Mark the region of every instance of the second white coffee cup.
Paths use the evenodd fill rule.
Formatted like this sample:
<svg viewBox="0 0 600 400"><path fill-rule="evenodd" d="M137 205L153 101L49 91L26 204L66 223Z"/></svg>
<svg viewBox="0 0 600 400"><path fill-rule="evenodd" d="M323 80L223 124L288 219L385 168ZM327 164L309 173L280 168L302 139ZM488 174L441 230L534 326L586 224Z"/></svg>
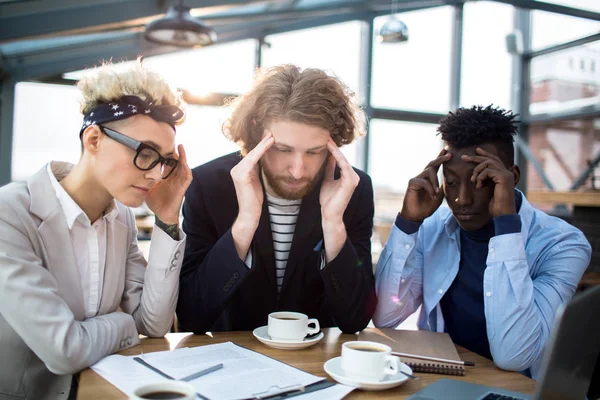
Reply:
<svg viewBox="0 0 600 400"><path fill-rule="evenodd" d="M272 340L281 341L299 341L304 339L309 334L314 334L320 332L320 326L318 320L313 318L309 319L307 315L296 312L275 312L268 315L268 333ZM314 323L314 327L308 326Z"/></svg>
<svg viewBox="0 0 600 400"><path fill-rule="evenodd" d="M379 382L383 380L386 375L395 375L401 370L400 361L398 357L391 355L391 348L381 343L365 341L353 341L342 344L341 367L345 374L350 378L359 381Z"/></svg>

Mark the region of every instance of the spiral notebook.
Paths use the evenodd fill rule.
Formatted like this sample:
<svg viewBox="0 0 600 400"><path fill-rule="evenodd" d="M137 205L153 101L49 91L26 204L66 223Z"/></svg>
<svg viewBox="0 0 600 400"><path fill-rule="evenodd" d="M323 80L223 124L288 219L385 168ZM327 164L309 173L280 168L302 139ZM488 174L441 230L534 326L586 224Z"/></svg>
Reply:
<svg viewBox="0 0 600 400"><path fill-rule="evenodd" d="M450 337L447 333L441 333L425 331L399 330L384 328L380 329L376 328L368 328L359 333L358 340L365 341L372 341L385 344L391 347L392 351L445 359L461 361L455 346ZM465 369L463 365L458 365L439 362L422 360L414 358L400 357L403 362L412 368L414 372L418 372L433 373L451 375L465 375Z"/></svg>

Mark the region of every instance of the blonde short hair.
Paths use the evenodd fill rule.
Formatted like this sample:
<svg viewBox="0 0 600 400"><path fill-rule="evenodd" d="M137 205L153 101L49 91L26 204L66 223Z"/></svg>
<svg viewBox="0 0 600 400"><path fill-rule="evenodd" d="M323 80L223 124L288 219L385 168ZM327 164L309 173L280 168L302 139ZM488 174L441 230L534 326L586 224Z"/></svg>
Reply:
<svg viewBox="0 0 600 400"><path fill-rule="evenodd" d="M302 70L296 66L287 64L258 71L252 89L244 95L230 100L228 104L231 109L231 115L225 122L222 129L225 136L240 146L242 155L246 154L256 146L262 137L266 125L273 121L284 120L321 127L329 131L333 140L339 147L351 143L358 137L364 134L364 113L357 104L355 95L341 80L318 69L310 68Z"/></svg>
<svg viewBox="0 0 600 400"><path fill-rule="evenodd" d="M155 105L173 105L184 110L185 103L180 92L170 87L163 77L145 66L139 57L135 63L122 69L123 65L105 61L97 70L80 80L77 85L82 94L81 111L84 115L100 104L115 101L126 95L136 96ZM185 115L174 123L179 126L185 119Z"/></svg>

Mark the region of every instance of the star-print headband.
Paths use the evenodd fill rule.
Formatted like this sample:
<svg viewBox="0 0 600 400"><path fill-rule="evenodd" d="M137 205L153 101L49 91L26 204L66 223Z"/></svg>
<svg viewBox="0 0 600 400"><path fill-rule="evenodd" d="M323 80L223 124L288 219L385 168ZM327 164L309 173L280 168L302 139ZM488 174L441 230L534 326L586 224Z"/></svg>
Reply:
<svg viewBox="0 0 600 400"><path fill-rule="evenodd" d="M101 103L84 115L83 123L80 132L80 137L85 129L91 125L97 125L112 121L121 120L139 114L146 115L160 122L166 122L175 130L175 122L182 118L184 114L182 110L173 105L155 105L151 102L148 102L136 96L128 96L122 96L119 100L106 103Z"/></svg>

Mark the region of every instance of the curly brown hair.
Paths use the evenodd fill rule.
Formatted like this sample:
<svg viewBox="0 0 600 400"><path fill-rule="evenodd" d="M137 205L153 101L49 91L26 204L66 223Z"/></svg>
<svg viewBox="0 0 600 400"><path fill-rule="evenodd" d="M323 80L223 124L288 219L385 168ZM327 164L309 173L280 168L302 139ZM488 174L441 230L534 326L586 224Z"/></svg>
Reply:
<svg viewBox="0 0 600 400"><path fill-rule="evenodd" d="M242 155L246 155L250 151L260 142L266 125L273 121L284 120L316 126L327 130L338 147L351 143L358 137L364 134L364 113L357 104L355 95L341 80L319 69L309 68L302 70L296 66L287 64L258 71L252 89L244 95L229 100L227 105L232 108L231 115L224 123L222 129L225 136L240 146Z"/></svg>

